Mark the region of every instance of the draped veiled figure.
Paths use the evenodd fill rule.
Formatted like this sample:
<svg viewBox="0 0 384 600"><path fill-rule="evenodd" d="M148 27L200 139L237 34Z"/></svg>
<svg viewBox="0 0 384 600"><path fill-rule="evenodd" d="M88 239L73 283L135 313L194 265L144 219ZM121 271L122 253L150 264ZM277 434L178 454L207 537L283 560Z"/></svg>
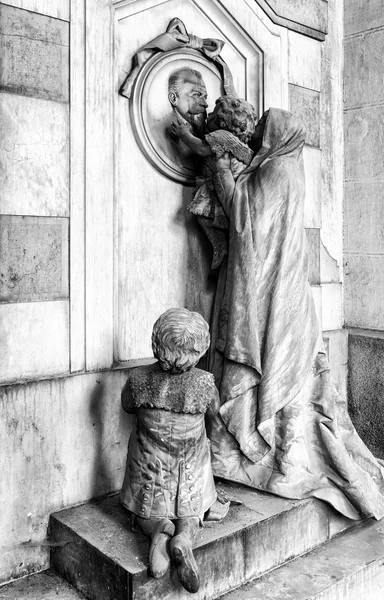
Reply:
<svg viewBox="0 0 384 600"><path fill-rule="evenodd" d="M357 434L348 416L345 404L338 395L332 383L307 274L306 240L303 219L305 186L302 153L305 137L305 130L289 112L271 108L267 114L262 137L262 146L249 166L235 182L229 169L221 162L214 177L215 188L230 221L228 260L220 270L212 323L212 346L209 360L221 397L220 414L210 432L214 475L288 498L316 497L331 503L338 511L351 518L359 518L363 515L384 516L384 471Z"/></svg>

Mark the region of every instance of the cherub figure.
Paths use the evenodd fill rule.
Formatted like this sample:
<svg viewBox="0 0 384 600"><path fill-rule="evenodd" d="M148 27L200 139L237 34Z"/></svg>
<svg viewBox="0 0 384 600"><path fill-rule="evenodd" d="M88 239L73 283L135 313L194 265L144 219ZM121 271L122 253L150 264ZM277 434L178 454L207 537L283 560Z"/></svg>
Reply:
<svg viewBox="0 0 384 600"><path fill-rule="evenodd" d="M150 538L149 562L151 574L156 578L162 577L167 571L172 557L176 565L179 579L184 588L193 594L199 590L199 572L192 550L192 542L204 517L213 520L220 520L228 511L230 501L218 500L210 463L210 450L205 427L205 419L216 415L219 408L219 396L212 374L194 367L208 349L210 338L208 325L200 314L181 308L172 308L161 315L153 327L152 346L157 363L133 369L122 392L122 402L124 411L137 414L136 426L131 435L129 443L126 473L121 494L121 502L131 513L136 525Z"/></svg>
<svg viewBox="0 0 384 600"><path fill-rule="evenodd" d="M235 181L239 175L249 164L253 157L253 153L247 144L254 133L256 120L256 114L252 105L244 100L234 96L222 96L216 100L214 111L208 115L206 126L207 132L202 139L194 136L189 125L174 121L171 126L172 135L178 137L189 147L192 152L203 159L202 177L197 178L198 188L193 200L186 209L197 215L200 224L204 230L213 247L212 269L218 268L222 262L227 252L227 240L228 218L220 202L220 191L215 186L215 174L217 170L217 164L223 156L229 160L229 167Z"/></svg>

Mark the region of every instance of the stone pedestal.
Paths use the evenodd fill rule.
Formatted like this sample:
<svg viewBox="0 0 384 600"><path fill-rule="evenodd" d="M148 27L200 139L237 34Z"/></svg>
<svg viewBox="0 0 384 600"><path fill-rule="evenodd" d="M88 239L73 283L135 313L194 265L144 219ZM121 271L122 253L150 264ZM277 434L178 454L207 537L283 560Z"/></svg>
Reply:
<svg viewBox="0 0 384 600"><path fill-rule="evenodd" d="M198 600L216 598L309 551L327 542L335 535L357 523L341 517L325 504L317 500L292 501L259 492L240 486L225 484L223 488L228 495L242 502L239 506L232 505L228 517L221 523L209 524L201 530L194 543L194 553L200 570L201 586L199 592L193 596ZM157 598L164 600L190 599L190 594L183 589L173 567L162 579L154 579L148 575L148 540L139 534L130 533L128 513L120 504L118 496L112 496L51 515L50 528L51 541L58 546L53 548L51 559L53 568L88 598L92 600L147 600Z"/></svg>

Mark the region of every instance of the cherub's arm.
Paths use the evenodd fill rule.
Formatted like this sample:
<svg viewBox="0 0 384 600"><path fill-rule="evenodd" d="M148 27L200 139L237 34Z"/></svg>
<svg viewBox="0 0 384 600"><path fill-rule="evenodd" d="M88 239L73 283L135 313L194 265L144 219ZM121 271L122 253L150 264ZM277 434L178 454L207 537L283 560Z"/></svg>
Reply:
<svg viewBox="0 0 384 600"><path fill-rule="evenodd" d="M188 125L177 123L173 121L170 128L171 134L176 137L181 139L190 149L194 154L203 157L212 156L213 153L210 147L205 141L193 136Z"/></svg>

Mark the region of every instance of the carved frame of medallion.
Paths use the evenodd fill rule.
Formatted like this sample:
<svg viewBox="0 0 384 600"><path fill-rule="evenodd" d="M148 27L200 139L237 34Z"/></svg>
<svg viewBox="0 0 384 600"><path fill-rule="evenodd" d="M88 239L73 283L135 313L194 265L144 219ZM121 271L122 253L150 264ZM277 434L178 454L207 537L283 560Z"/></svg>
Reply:
<svg viewBox="0 0 384 600"><path fill-rule="evenodd" d="M157 54L147 61L140 71L132 90L132 95L129 102L130 108L130 115L135 138L144 155L159 172L173 180L188 185L195 185L195 173L181 164L177 165L162 149L156 138L156 129L150 121L150 114L151 106L147 101L149 94L149 89L156 78L161 76L162 67L168 67L173 63L179 63L183 66L189 66L197 70L210 71L218 80L219 93L215 93L217 97L223 94L220 75L214 64L206 59L202 54L194 50L186 48L174 50ZM203 79L206 79L203 72Z"/></svg>

